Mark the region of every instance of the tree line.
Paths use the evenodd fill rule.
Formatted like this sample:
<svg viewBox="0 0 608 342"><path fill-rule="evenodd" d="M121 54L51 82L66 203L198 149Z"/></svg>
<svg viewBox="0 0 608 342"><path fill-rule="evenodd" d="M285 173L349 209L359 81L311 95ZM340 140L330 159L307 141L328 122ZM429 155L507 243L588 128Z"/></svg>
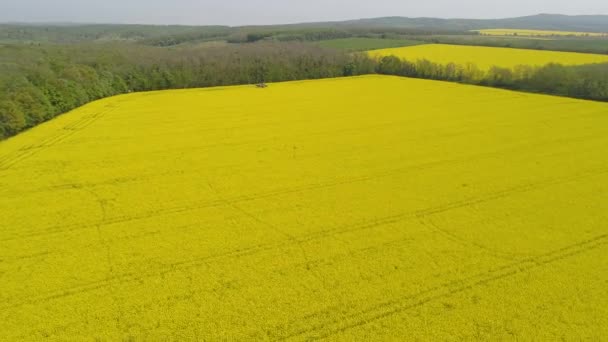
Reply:
<svg viewBox="0 0 608 342"><path fill-rule="evenodd" d="M126 42L144 45L159 46L174 46L187 43L203 42L211 40L226 41L233 43L247 43L263 40L290 41L315 41L354 37L385 38L391 36L400 36L404 37L442 35L448 36L473 34L462 30L407 28L330 23L232 27L224 26L191 26L117 25L34 25L0 24L0 43L21 44L72 44L96 42Z"/></svg>
<svg viewBox="0 0 608 342"><path fill-rule="evenodd" d="M588 53L601 54L608 54L608 39L604 38L594 38L580 37L574 38L566 37L562 37L551 39L538 39L531 37L498 37L469 34L467 35L422 35L406 38L419 40L425 42L458 45L502 47L522 49L541 50Z"/></svg>
<svg viewBox="0 0 608 342"><path fill-rule="evenodd" d="M559 64L550 64L543 66L533 66L521 65L514 68L507 68L494 66L484 71L471 63L459 65L453 63L445 64L438 64L424 59L413 61L398 58L394 56L386 56L375 60L377 73L382 74L438 80L493 87L520 91L546 94L601 101L608 101L608 63L567 66Z"/></svg>
<svg viewBox="0 0 608 342"><path fill-rule="evenodd" d="M0 48L0 138L6 138L93 100L123 93L154 90L203 87L337 77L377 73L457 82L604 101L608 101L608 64L573 66L549 65L542 67L519 67L512 69L494 67L488 70L480 70L474 65L441 65L425 60L409 61L389 56L376 60L363 53L352 53L296 42L261 41L255 43L199 48L192 46L184 48L166 48L118 43L33 46L21 45L7 45Z"/></svg>

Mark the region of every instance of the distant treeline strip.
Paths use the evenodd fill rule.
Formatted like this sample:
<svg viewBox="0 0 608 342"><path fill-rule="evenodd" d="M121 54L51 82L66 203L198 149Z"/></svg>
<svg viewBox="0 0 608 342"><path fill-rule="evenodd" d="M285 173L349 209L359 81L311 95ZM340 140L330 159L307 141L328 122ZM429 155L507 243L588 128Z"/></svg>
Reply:
<svg viewBox="0 0 608 342"><path fill-rule="evenodd" d="M407 61L394 56L387 56L376 60L376 71L380 74L394 75L419 78L448 81L522 91L601 101L608 101L608 63L568 66L557 64L551 64L540 67L522 65L512 69L494 66L487 70L481 70L475 64L457 65L452 63L445 65L434 63L427 60Z"/></svg>
<svg viewBox="0 0 608 342"><path fill-rule="evenodd" d="M364 54L354 54L303 43L258 42L253 44L240 44L209 48L161 48L128 44L104 44L53 46L8 45L0 48L0 139L11 136L93 100L118 94L139 91L203 87L337 77L376 73L459 82L604 101L608 101L608 64L589 65L570 67L554 65L539 68L521 67L514 70L499 68L481 71L473 65L439 65L425 60L412 62L393 57L373 59Z"/></svg>
<svg viewBox="0 0 608 342"><path fill-rule="evenodd" d="M155 46L175 46L180 44L213 40L222 40L234 43L254 42L261 40L290 41L314 41L353 37L360 37L377 38L392 35L407 36L448 35L467 35L476 34L463 29L416 27L364 26L353 24L342 25L335 23L318 23L314 24L259 26L230 27L224 26L164 26L142 25L38 25L0 24L0 43L12 43L35 44L43 43L66 44L119 41Z"/></svg>
<svg viewBox="0 0 608 342"><path fill-rule="evenodd" d="M418 36L398 36L394 37L413 39L428 43L437 43L457 45L482 46L495 47L504 47L522 49L575 52L601 54L608 54L608 39L604 38L573 38L539 39L535 37L504 37L473 35L420 35Z"/></svg>

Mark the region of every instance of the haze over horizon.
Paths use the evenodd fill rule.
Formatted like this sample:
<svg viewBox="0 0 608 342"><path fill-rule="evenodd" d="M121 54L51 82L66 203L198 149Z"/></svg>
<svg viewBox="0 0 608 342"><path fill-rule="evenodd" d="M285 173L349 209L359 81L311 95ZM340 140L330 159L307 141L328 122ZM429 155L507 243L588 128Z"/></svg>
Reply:
<svg viewBox="0 0 608 342"><path fill-rule="evenodd" d="M421 2L390 0L365 1L359 0L309 0L305 2L289 3L283 0L225 0L221 2L204 0L133 0L129 1L107 0L100 2L89 0L58 0L51 2L44 0L28 0L12 1L0 0L0 22L50 22L95 23L168 24L197 25L245 25L278 24L324 21L333 21L364 18L394 16L417 17L458 18L474 18L485 19L523 16L541 13L555 13L571 15L590 14L608 14L608 2L595 0L582 0L575 2L568 0L514 0L507 2L495 3L479 0L465 0L456 2L449 0L432 0Z"/></svg>

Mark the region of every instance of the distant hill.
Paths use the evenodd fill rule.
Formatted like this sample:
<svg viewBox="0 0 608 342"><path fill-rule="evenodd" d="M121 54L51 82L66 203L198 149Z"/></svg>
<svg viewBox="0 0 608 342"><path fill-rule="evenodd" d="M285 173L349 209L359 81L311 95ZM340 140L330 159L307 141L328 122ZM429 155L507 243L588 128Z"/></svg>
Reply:
<svg viewBox="0 0 608 342"><path fill-rule="evenodd" d="M339 26L384 27L419 29L432 28L450 30L468 30L490 28L513 28L547 30L577 31L596 32L608 32L608 15L581 15L573 16L554 14L540 14L538 15L500 19L457 19L421 18L391 17L364 19L352 20L333 23Z"/></svg>
<svg viewBox="0 0 608 342"><path fill-rule="evenodd" d="M222 26L141 25L110 24L42 23L30 24L24 23L0 24L0 43L71 43L91 41L132 41L143 42L150 45L167 46L194 41L225 40L232 42L247 42L271 37L280 40L318 40L348 37L367 34L380 34L387 31L397 31L401 34L420 35L443 34L463 34L470 30L480 29L503 28L596 32L608 32L608 15L596 15L574 16L547 14L501 19L454 19L389 17L330 22L303 23L297 24L234 27Z"/></svg>

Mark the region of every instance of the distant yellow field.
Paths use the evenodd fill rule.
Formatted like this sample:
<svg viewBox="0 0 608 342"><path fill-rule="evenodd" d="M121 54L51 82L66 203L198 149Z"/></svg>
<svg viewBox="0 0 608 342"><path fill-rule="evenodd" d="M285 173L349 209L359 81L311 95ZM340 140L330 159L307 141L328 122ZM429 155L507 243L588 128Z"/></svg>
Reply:
<svg viewBox="0 0 608 342"><path fill-rule="evenodd" d="M608 33L586 32L574 32L562 31L540 30L514 29L486 29L482 30L476 30L474 31L484 35L501 36L559 36L596 37L608 37Z"/></svg>
<svg viewBox="0 0 608 342"><path fill-rule="evenodd" d="M590 54L567 52L546 51L490 47L468 46L437 44L430 44L408 47L374 50L367 52L372 56L380 57L390 55L394 55L407 60L414 61L422 59L426 59L436 63L445 64L452 63L463 65L470 63L477 65L482 70L495 66L510 68L520 65L540 66L552 63L558 63L566 65L575 65L608 62L608 55Z"/></svg>
<svg viewBox="0 0 608 342"><path fill-rule="evenodd" d="M263 90L248 86L130 94L94 102L0 144L0 341L52 341L307 340L322 338L347 341L404 340L604 340L608 339L608 104L424 80L373 76L274 84Z"/></svg>

